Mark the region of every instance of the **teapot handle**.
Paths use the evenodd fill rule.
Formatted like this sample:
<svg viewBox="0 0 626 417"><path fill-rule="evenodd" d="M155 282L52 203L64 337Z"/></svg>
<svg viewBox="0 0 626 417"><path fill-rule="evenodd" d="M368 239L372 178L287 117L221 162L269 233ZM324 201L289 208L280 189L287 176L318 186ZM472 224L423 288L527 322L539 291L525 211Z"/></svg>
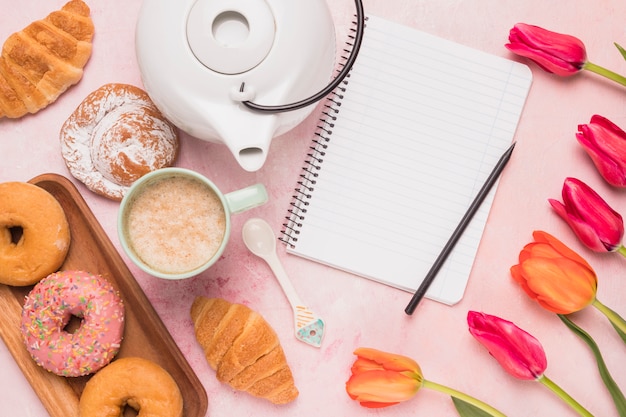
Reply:
<svg viewBox="0 0 626 417"><path fill-rule="evenodd" d="M351 69L358 55L362 42L366 19L364 15L362 0L355 0L357 20L357 24L356 33L353 46L350 55L342 69L335 79L319 92L307 98L297 102L283 105L263 105L254 103L248 100L241 102L249 109L267 113L277 113L297 110L313 104L324 98L336 88L345 78ZM240 93L245 93L245 83L241 83Z"/></svg>

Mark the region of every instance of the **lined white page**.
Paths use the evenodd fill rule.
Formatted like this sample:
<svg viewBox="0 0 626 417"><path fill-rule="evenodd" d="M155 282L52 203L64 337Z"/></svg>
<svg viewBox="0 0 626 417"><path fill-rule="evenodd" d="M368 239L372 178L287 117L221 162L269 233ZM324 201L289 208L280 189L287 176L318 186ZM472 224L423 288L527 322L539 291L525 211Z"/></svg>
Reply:
<svg viewBox="0 0 626 417"><path fill-rule="evenodd" d="M288 252L411 292L416 290L501 156L511 144L531 83L531 73L525 65L485 53L375 17L369 16L360 54L350 75L347 90L343 95L329 140L303 219L292 224L300 232L287 248ZM465 231L427 293L427 297L448 304L454 304L462 299L495 192L495 186Z"/></svg>

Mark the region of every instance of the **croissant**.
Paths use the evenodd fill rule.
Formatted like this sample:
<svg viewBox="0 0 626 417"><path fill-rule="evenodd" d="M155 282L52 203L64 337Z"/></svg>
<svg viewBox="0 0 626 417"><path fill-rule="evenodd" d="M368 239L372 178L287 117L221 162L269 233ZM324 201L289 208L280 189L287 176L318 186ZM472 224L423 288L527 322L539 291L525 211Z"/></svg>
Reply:
<svg viewBox="0 0 626 417"><path fill-rule="evenodd" d="M287 363L285 355L275 332L262 316L244 305L231 303L219 298L196 297L191 308L191 317L194 323L196 339L204 350L207 361L216 372L217 380L228 384L235 389L245 391L254 396L267 399L275 404L284 404L292 401L300 394L295 386L292 373Z"/></svg>
<svg viewBox="0 0 626 417"><path fill-rule="evenodd" d="M83 69L91 54L94 29L89 7L82 0L72 0L63 6L61 10L54 11L45 18L31 23L26 28L9 36L3 46L0 58L0 117L18 118L28 113L35 113L56 100L65 90L79 81L83 74Z"/></svg>

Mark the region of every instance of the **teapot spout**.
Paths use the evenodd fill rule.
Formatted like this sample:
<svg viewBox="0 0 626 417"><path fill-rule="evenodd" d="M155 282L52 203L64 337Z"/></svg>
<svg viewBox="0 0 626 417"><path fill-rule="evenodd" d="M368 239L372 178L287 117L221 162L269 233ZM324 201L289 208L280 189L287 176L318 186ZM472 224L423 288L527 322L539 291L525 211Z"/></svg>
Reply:
<svg viewBox="0 0 626 417"><path fill-rule="evenodd" d="M256 146L252 146L239 149L238 153L233 152L236 159L242 168L247 171L252 172L259 170L263 166L267 156L267 149Z"/></svg>
<svg viewBox="0 0 626 417"><path fill-rule="evenodd" d="M224 144L229 148L235 159L243 169L250 172L254 172L262 168L266 160L270 143L276 134L277 124L277 116L273 114L271 115L263 115L248 113L244 117L240 117L238 123L230 123L218 126L218 132Z"/></svg>

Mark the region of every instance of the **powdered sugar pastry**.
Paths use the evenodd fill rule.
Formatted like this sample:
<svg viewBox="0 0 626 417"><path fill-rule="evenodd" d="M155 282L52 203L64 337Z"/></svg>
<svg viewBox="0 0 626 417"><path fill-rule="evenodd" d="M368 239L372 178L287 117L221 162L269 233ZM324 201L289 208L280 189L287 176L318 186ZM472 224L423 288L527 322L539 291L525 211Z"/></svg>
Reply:
<svg viewBox="0 0 626 417"><path fill-rule="evenodd" d="M177 130L159 111L144 91L135 86L123 84L106 84L90 94L71 115L64 124L60 132L62 154L68 168L73 176L85 184L90 190L115 200L120 200L133 182L145 174L156 169L172 165L178 153L179 142Z"/></svg>

